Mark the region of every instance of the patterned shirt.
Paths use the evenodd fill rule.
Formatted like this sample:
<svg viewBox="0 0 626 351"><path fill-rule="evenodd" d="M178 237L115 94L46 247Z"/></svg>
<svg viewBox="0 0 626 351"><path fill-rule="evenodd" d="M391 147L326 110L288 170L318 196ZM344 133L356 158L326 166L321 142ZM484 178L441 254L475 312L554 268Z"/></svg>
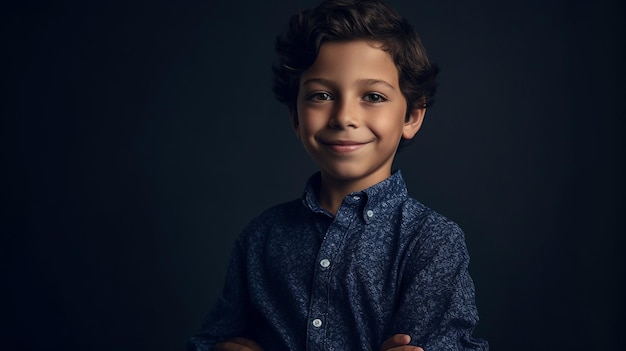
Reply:
<svg viewBox="0 0 626 351"><path fill-rule="evenodd" d="M251 222L237 240L234 246L223 292L207 317L201 329L189 342L189 350L212 350L215 343L239 336L254 340L267 351L338 350L378 350L385 340L397 333L410 334L412 345L420 346L427 351L452 350L488 350L487 342L470 336L478 320L473 283L468 272L469 258L462 231L456 224L409 197L402 175L398 170L391 177L363 191L352 193L345 197L335 216L319 206L318 198L320 179L319 173L310 178L302 198L270 209Z"/></svg>

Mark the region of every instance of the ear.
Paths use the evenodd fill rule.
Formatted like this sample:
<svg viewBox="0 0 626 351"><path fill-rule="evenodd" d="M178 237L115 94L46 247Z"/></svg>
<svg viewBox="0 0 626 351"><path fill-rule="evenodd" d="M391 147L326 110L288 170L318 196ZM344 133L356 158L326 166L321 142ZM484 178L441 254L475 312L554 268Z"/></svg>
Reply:
<svg viewBox="0 0 626 351"><path fill-rule="evenodd" d="M289 107L289 113L292 125L292 127L297 136L299 137L299 133L298 135L299 129L299 123L297 114L297 110L296 106L292 106L294 105L290 106Z"/></svg>
<svg viewBox="0 0 626 351"><path fill-rule="evenodd" d="M403 128L402 137L405 139L412 139L421 127L425 115L426 109L424 108L414 108L410 113L407 119L404 124Z"/></svg>

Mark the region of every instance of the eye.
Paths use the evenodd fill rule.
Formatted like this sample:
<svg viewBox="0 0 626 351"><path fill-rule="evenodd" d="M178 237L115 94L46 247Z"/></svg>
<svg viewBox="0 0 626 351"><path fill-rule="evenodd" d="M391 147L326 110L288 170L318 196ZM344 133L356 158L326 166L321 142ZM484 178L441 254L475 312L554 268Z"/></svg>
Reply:
<svg viewBox="0 0 626 351"><path fill-rule="evenodd" d="M307 98L308 100L315 101L327 101L332 100L332 96L329 94L325 92L317 92L310 94Z"/></svg>
<svg viewBox="0 0 626 351"><path fill-rule="evenodd" d="M366 102L377 103L383 102L388 100L382 95L377 93L367 93L363 98Z"/></svg>

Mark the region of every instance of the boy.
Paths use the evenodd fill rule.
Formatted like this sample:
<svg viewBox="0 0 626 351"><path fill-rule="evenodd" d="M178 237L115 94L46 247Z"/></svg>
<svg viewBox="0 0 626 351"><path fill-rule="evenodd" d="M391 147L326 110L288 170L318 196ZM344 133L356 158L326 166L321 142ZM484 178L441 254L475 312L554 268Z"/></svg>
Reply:
<svg viewBox="0 0 626 351"><path fill-rule="evenodd" d="M486 341L472 338L471 333L478 320L474 297L474 287L468 272L468 256L462 232L456 224L409 197L401 173L390 171L396 151L416 134L435 93L437 68L430 64L421 43L409 24L390 8L379 1L330 0L293 17L285 34L277 40L278 63L274 67L274 93L289 108L295 133L321 170L309 179L302 198L270 209L251 222L235 243L223 292L199 332L189 341L190 350L467 350L488 350Z"/></svg>

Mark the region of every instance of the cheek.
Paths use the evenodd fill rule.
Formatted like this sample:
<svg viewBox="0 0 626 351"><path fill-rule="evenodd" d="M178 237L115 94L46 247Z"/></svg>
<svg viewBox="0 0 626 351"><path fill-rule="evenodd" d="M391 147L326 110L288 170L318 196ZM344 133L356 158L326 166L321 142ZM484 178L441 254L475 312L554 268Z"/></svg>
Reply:
<svg viewBox="0 0 626 351"><path fill-rule="evenodd" d="M302 112L299 116L299 123L301 131L301 136L314 134L325 127L325 122L323 116L318 113L315 113L309 110L302 110Z"/></svg>
<svg viewBox="0 0 626 351"><path fill-rule="evenodd" d="M370 127L375 134L377 134L381 138L387 138L392 139L401 138L403 130L404 122L404 115L395 114L391 114L386 116L388 118L379 118L382 116L379 116L370 123Z"/></svg>

